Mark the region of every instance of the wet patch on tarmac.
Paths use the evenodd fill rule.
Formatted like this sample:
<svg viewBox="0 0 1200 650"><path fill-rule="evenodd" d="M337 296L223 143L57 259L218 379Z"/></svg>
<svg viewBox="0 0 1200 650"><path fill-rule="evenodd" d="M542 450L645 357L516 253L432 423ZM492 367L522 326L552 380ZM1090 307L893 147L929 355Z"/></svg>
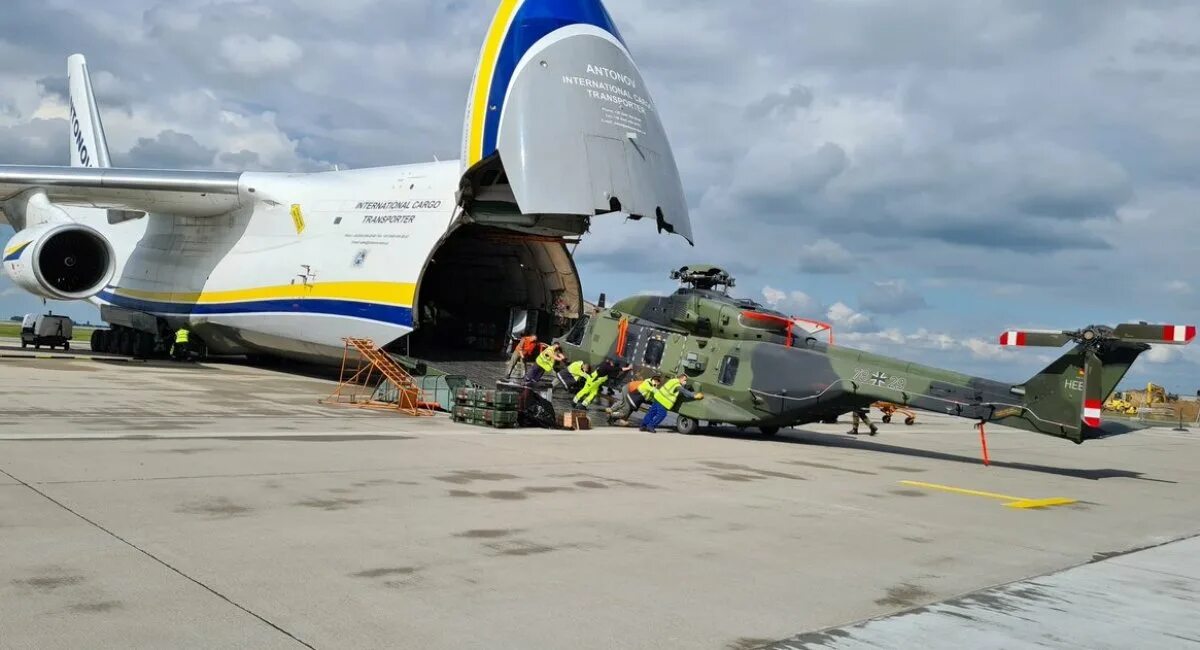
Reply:
<svg viewBox="0 0 1200 650"><path fill-rule="evenodd" d="M742 637L725 644L724 650L754 650L771 644L775 640L756 638Z"/></svg>
<svg viewBox="0 0 1200 650"><path fill-rule="evenodd" d="M120 601L111 600L109 601L103 601L80 603L69 606L68 608L71 612L78 613L103 613L123 608L124 604Z"/></svg>
<svg viewBox="0 0 1200 650"><path fill-rule="evenodd" d="M175 449L156 450L152 450L147 453L164 454L170 454L189 455L217 451L217 448L173 448Z"/></svg>
<svg viewBox="0 0 1200 650"><path fill-rule="evenodd" d="M410 481L389 479L372 479L374 480L363 481L352 483L352 487L376 487L388 485L409 485L411 486L420 485L420 483L414 481Z"/></svg>
<svg viewBox="0 0 1200 650"><path fill-rule="evenodd" d="M924 469L907 467L901 466L881 466L880 469L907 473L923 473L929 470Z"/></svg>
<svg viewBox="0 0 1200 650"><path fill-rule="evenodd" d="M504 537L523 532L523 529L473 529L454 534L455 537L473 539L492 539Z"/></svg>
<svg viewBox="0 0 1200 650"><path fill-rule="evenodd" d="M747 480L755 480L765 478L780 478L800 481L809 480L805 477L790 473L761 469L743 465L712 461L706 461L699 464L711 469L728 470L729 473L717 475L709 474L719 479L736 481ZM732 472L741 472L738 475Z"/></svg>
<svg viewBox="0 0 1200 650"><path fill-rule="evenodd" d="M252 435L244 436L220 436L197 438L198 439L206 439L236 441L266 441L322 443L329 442L350 442L416 440L416 436L390 435L378 435L360 434L358 435L313 435L309 436L299 435L273 436Z"/></svg>
<svg viewBox="0 0 1200 650"><path fill-rule="evenodd" d="M596 481L578 481L573 484L578 487L590 489L606 489L609 487L607 484Z"/></svg>
<svg viewBox="0 0 1200 650"><path fill-rule="evenodd" d="M496 555L507 556L516 556L520 557L540 554L554 551L557 548L523 540L514 540L510 542L485 544L486 547L496 551Z"/></svg>
<svg viewBox="0 0 1200 650"><path fill-rule="evenodd" d="M335 498L310 498L312 497L296 502L293 505L328 511L332 511L343 510L366 502L362 499L353 499L341 497Z"/></svg>
<svg viewBox="0 0 1200 650"><path fill-rule="evenodd" d="M184 503L175 511L179 513L225 519L243 515L253 512L252 508L236 504L227 498L222 497Z"/></svg>
<svg viewBox="0 0 1200 650"><path fill-rule="evenodd" d="M931 592L920 586L906 583L888 588L886 597L874 600L875 604L884 606L903 607L911 607L934 596Z"/></svg>
<svg viewBox="0 0 1200 650"><path fill-rule="evenodd" d="M840 471L860 475L865 475L874 476L879 474L874 472L828 464L802 461L790 460L792 461L781 461L781 462L792 465L808 467L820 469L826 469Z"/></svg>
<svg viewBox="0 0 1200 650"><path fill-rule="evenodd" d="M519 479L520 477L510 474L484 471L480 470L458 470L446 475L432 477L436 480L459 485L466 485L476 481L497 481Z"/></svg>
<svg viewBox="0 0 1200 650"><path fill-rule="evenodd" d="M577 488L562 486L532 486L516 490L496 490L484 492L475 492L467 490L452 490L448 491L449 496L457 498L466 498L481 497L495 500L510 501L524 500L533 495L571 492L575 492Z"/></svg>
<svg viewBox="0 0 1200 650"><path fill-rule="evenodd" d="M917 536L907 536L900 538L906 541L921 544L928 544L933 542L933 540L928 538Z"/></svg>
<svg viewBox="0 0 1200 650"><path fill-rule="evenodd" d="M889 493L895 495L909 497L925 497L929 495L925 492L917 490L901 489L897 489L893 490L890 490Z"/></svg>
<svg viewBox="0 0 1200 650"><path fill-rule="evenodd" d="M59 571L55 571L47 574L26 579L20 579L12 580L13 584L20 586L28 587L42 592L51 591L65 587L75 586L83 583L86 579L84 576L75 574L66 574Z"/></svg>
<svg viewBox="0 0 1200 650"><path fill-rule="evenodd" d="M656 490L663 489L659 486L642 482L625 480L598 475L582 473L573 473L569 474L556 474L550 475L550 478L583 479L589 479L595 482L601 482L610 487L626 487L638 489ZM585 485L580 487L591 487Z"/></svg>
<svg viewBox="0 0 1200 650"><path fill-rule="evenodd" d="M415 573L419 570L414 567L390 567L388 568L379 568L366 570L350 574L351 577L370 579L391 576L407 576Z"/></svg>

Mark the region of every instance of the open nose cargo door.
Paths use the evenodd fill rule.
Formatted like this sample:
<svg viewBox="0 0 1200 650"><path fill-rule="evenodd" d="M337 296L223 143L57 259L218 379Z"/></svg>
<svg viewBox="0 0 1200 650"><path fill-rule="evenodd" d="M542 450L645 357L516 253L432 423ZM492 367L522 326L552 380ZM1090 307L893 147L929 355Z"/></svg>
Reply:
<svg viewBox="0 0 1200 650"><path fill-rule="evenodd" d="M594 215L613 213L655 220L660 232L672 232L692 241L692 230L674 157L655 105L617 28L599 0L503 0L488 32L468 100L463 135L463 174L458 198L466 221L542 235L571 236L585 233Z"/></svg>

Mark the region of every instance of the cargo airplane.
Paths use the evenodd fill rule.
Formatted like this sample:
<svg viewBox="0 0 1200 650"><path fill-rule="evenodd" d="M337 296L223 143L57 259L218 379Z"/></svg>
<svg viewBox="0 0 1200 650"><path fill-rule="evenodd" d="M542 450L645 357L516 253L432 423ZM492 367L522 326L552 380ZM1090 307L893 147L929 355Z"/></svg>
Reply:
<svg viewBox="0 0 1200 650"><path fill-rule="evenodd" d="M587 231L594 217L653 221L658 231L693 237L676 164L656 107L625 42L600 0L503 0L486 34L466 107L459 161L316 173L271 173L129 169L113 167L83 55L68 58L71 167L0 165L0 214L18 231L3 249L3 268L19 287L47 299L88 301L100 307L101 318L112 326L91 340L95 349L126 354L143 354L185 325L215 353L277 356L320 362L340 359L344 337L365 337L384 345L415 332L445 341L496 344L513 324L550 335L551 319L579 317L583 309L581 282L567 245Z"/></svg>

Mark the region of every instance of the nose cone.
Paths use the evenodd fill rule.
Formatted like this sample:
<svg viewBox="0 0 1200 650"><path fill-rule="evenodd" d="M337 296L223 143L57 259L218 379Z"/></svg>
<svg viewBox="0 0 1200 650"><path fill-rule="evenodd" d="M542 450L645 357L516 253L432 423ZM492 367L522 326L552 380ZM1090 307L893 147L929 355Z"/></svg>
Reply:
<svg viewBox="0 0 1200 650"><path fill-rule="evenodd" d="M675 160L655 105L640 72L613 21L599 0L513 0L503 2L488 34L479 63L464 125L464 171L500 158L519 209L524 214L575 215L585 219L598 214L618 212L657 220L660 229L692 239L691 227Z"/></svg>

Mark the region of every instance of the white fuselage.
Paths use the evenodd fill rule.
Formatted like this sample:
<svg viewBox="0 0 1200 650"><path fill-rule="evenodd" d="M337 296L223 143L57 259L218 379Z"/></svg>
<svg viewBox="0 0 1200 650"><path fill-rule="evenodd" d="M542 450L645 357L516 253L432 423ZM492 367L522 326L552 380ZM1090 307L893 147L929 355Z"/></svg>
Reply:
<svg viewBox="0 0 1200 650"><path fill-rule="evenodd" d="M328 357L350 336L369 338L382 345L413 330L416 287L429 256L456 221L455 188L461 172L457 161L309 174L243 173L239 189L240 208L218 217L145 218L109 225L103 210L72 209L72 217L98 229L112 241L118 263L114 279L92 302L162 316L173 326L186 325L202 333L213 351L226 353L261 352L298 356Z"/></svg>

